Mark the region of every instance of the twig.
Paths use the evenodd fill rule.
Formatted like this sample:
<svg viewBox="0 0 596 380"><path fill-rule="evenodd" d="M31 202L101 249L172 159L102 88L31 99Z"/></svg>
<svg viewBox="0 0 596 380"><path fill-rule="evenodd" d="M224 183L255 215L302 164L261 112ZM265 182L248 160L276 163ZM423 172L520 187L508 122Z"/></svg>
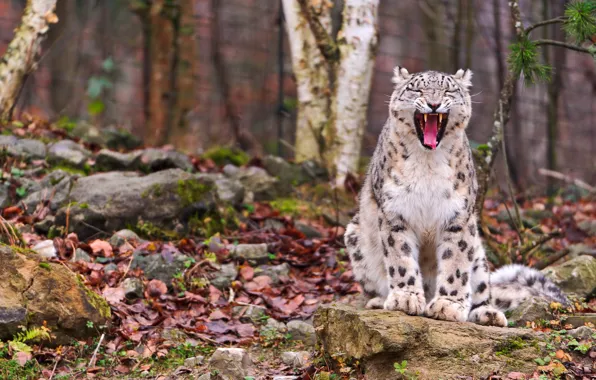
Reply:
<svg viewBox="0 0 596 380"><path fill-rule="evenodd" d="M50 375L49 380L52 380L56 370L57 366L57 365L61 359L61 358L59 355L56 359L54 366Z"/></svg>
<svg viewBox="0 0 596 380"><path fill-rule="evenodd" d="M547 260L542 261L538 262L534 265L533 266L534 269L541 270L549 266L555 262L566 256L570 253L570 249L564 249L564 250L548 257Z"/></svg>
<svg viewBox="0 0 596 380"><path fill-rule="evenodd" d="M588 191L592 193L596 192L596 188L581 180L562 173L547 169L543 168L538 169L538 173L541 175L550 177L561 180L568 183L571 183L578 187Z"/></svg>
<svg viewBox="0 0 596 380"><path fill-rule="evenodd" d="M533 30L536 28L547 25L558 23L564 23L567 19L568 18L562 16L555 18L539 22L532 25L525 29L525 33L528 34Z"/></svg>
<svg viewBox="0 0 596 380"><path fill-rule="evenodd" d="M547 45L562 47L572 50L585 53L592 54L593 54L593 52L586 48L580 46L567 43L559 41L546 39L541 39L533 41L536 46Z"/></svg>
<svg viewBox="0 0 596 380"><path fill-rule="evenodd" d="M258 308L267 310L267 307L259 305L248 303L243 302L239 301L234 301L235 304L242 306L249 306Z"/></svg>
<svg viewBox="0 0 596 380"><path fill-rule="evenodd" d="M561 230L557 229L547 234L542 236L536 240L535 240L530 243L519 252L520 256L523 257L536 248L542 245L552 239L556 237L561 236Z"/></svg>
<svg viewBox="0 0 596 380"><path fill-rule="evenodd" d="M100 339L88 364L87 368L89 368L95 365L96 357L96 356L104 338L105 334L106 333L103 333L100 338Z"/></svg>

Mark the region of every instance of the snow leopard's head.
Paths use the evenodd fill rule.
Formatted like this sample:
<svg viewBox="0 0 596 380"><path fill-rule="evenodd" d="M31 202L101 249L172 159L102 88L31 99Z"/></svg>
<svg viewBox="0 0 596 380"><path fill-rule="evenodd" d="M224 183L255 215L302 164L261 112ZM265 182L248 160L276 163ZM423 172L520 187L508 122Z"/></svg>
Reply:
<svg viewBox="0 0 596 380"><path fill-rule="evenodd" d="M433 71L410 74L405 68L395 67L393 81L395 85L395 89L392 95L389 110L390 118L400 128L409 128L412 133L416 133L423 147L434 151L439 145L444 136L464 130L471 116L471 101L468 89L471 85L472 71L459 69L454 75Z"/></svg>

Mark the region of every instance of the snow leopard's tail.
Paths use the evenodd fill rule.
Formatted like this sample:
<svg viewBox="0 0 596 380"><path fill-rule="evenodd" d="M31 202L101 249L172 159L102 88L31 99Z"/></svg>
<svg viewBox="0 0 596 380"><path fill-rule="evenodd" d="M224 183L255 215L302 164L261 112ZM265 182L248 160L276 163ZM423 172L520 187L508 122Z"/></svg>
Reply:
<svg viewBox="0 0 596 380"><path fill-rule="evenodd" d="M492 302L499 310L506 311L514 309L527 299L534 298L542 298L548 301L555 301L568 306L569 301L560 288L547 278L540 271L517 264L512 264L501 267L491 275L490 279L491 283Z"/></svg>

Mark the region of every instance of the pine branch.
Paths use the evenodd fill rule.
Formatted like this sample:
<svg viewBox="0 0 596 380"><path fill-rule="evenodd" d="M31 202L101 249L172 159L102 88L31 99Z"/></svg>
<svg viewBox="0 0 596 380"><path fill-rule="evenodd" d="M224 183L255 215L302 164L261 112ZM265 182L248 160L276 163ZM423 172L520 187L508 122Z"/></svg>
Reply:
<svg viewBox="0 0 596 380"><path fill-rule="evenodd" d="M298 3L304 16L307 21L314 36L318 47L322 54L329 63L334 63L339 61L340 53L337 45L331 36L325 29L312 7L308 6L308 0L297 0Z"/></svg>
<svg viewBox="0 0 596 380"><path fill-rule="evenodd" d="M567 19L566 17L559 17L548 20L542 21L532 25L525 29L525 34L527 35L533 30L539 27L552 24L560 23L564 23Z"/></svg>
<svg viewBox="0 0 596 380"><path fill-rule="evenodd" d="M533 41L536 46L547 45L562 47L572 50L589 54L593 54L593 52L586 48L579 46L559 41L553 40L544 39L541 39Z"/></svg>

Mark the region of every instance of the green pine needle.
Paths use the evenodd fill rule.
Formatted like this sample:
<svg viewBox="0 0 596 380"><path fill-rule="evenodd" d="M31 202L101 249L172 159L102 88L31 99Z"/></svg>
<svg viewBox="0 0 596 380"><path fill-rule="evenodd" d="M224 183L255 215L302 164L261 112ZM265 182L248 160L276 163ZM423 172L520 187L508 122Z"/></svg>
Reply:
<svg viewBox="0 0 596 380"><path fill-rule="evenodd" d="M576 43L580 43L590 39L592 36L596 35L596 1L576 1L568 5L565 11L566 20L564 26L565 31L568 35L576 40Z"/></svg>
<svg viewBox="0 0 596 380"><path fill-rule="evenodd" d="M523 76L524 79L527 84L533 84L539 81L549 81L551 76L552 70L550 66L540 63L536 44L527 38L523 38L518 42L511 45L510 50L511 52L508 59L513 74L517 77Z"/></svg>

